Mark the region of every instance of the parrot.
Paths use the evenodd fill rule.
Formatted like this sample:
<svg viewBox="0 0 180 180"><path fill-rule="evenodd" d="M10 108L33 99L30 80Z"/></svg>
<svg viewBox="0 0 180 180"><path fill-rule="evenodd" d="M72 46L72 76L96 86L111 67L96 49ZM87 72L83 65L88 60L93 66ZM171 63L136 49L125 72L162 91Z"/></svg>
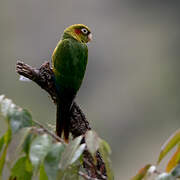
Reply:
<svg viewBox="0 0 180 180"><path fill-rule="evenodd" d="M57 100L56 123L56 134L60 137L63 135L65 142L68 142L69 135L70 113L71 108L75 98L78 91L81 86L85 73L88 60L88 50L87 43L92 40L92 34L90 30L86 25L80 24L75 24L66 28L61 38L53 52L52 57L52 70L54 74L54 78L57 95Z"/></svg>

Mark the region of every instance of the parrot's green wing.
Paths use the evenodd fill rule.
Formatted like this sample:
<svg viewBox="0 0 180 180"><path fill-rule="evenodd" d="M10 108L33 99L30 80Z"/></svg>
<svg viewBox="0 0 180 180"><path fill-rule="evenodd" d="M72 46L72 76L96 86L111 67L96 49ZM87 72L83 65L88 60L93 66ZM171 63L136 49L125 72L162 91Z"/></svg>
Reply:
<svg viewBox="0 0 180 180"><path fill-rule="evenodd" d="M81 85L85 72L87 63L88 55L88 49L86 45L87 44L77 42L77 41L72 38L67 38L69 39L64 39L59 42L54 52L52 57L53 69L54 72L57 85L62 87L63 88L71 88L75 91L77 92Z"/></svg>

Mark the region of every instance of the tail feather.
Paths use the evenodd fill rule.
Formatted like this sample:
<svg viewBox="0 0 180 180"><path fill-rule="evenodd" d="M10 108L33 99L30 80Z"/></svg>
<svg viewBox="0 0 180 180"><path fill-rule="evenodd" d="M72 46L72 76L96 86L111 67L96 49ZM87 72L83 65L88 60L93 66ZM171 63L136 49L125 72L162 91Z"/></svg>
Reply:
<svg viewBox="0 0 180 180"><path fill-rule="evenodd" d="M57 104L56 121L56 134L60 137L62 137L62 133L64 135L64 139L67 143L68 141L69 136L70 128L69 130L70 122L70 112L74 99L76 95L76 91L74 89L68 88L64 88L56 83L55 76L54 78L56 87L57 95L58 93Z"/></svg>
<svg viewBox="0 0 180 180"><path fill-rule="evenodd" d="M64 125L64 139L67 143L69 138L69 133L70 127L69 129L70 121L70 117L68 116L66 120L66 123Z"/></svg>
<svg viewBox="0 0 180 180"><path fill-rule="evenodd" d="M63 131L63 127L64 125L62 121L61 112L62 114L61 110L60 105L58 102L57 104L56 119L56 132L57 136L61 137Z"/></svg>
<svg viewBox="0 0 180 180"><path fill-rule="evenodd" d="M70 113L71 105L73 103L63 103L58 102L57 105L56 123L56 133L59 137L63 137L61 136L63 135L65 141L68 142L69 134L70 117Z"/></svg>

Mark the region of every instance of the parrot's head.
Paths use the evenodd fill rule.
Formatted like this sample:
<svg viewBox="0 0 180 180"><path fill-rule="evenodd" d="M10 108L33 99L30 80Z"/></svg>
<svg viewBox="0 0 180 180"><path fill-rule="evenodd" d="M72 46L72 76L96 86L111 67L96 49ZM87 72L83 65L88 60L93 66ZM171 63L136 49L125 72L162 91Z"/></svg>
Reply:
<svg viewBox="0 0 180 180"><path fill-rule="evenodd" d="M71 36L78 41L82 43L87 43L92 40L92 35L90 29L86 26L82 24L75 24L70 26L64 30L64 34L67 34Z"/></svg>

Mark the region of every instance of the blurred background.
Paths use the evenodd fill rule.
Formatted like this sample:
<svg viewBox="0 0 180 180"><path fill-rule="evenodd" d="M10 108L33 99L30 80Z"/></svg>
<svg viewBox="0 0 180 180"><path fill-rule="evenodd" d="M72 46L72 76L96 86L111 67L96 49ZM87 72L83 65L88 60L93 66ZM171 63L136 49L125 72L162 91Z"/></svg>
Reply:
<svg viewBox="0 0 180 180"><path fill-rule="evenodd" d="M179 127L180 117L180 73L179 69L180 65L180 20L180 1L167 1L117 0L31 0L27 1L23 0L2 0L0 3L0 94L4 94L11 99L17 104L29 110L32 114L35 120L41 121L45 124L50 123L55 125L55 106L51 101L47 94L34 83L27 83L18 81L18 76L15 71L15 65L17 60L21 60L33 66L38 67L46 60L50 60L52 52L65 28L70 25L76 23L82 23L89 26L93 34L93 40L89 45L89 59L86 76L77 97L78 104L80 104L92 126L98 133L101 137L108 141L112 149L112 161L116 179L126 180L135 175L136 171L147 163L155 163L161 146L168 137L173 132Z"/></svg>

